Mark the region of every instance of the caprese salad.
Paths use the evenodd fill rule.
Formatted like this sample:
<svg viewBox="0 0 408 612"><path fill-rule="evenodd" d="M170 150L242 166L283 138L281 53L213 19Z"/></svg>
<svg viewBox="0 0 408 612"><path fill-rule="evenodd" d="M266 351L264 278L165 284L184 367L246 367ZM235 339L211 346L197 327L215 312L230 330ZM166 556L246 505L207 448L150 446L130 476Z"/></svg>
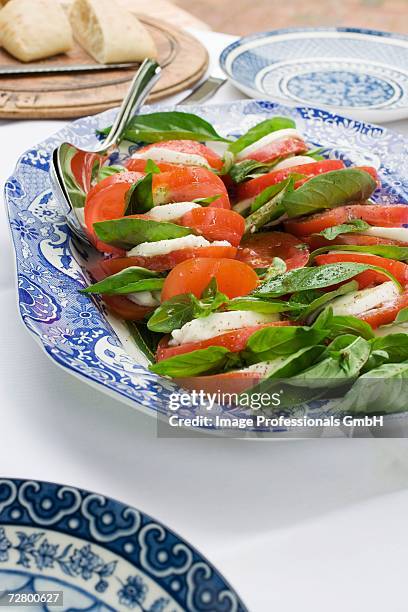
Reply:
<svg viewBox="0 0 408 612"><path fill-rule="evenodd" d="M82 292L99 295L112 313L130 322L145 353L151 357L150 370L175 379L188 388L245 390L263 379L337 380L339 385L362 376L386 376L408 372L408 208L407 204L375 204L371 197L382 184L374 167L349 167L340 159L326 159L299 132L292 118L271 116L235 139L223 138L203 118L180 111L136 116L127 127L126 138L139 144L134 153L117 166L94 154L73 157L71 167L77 188L83 192L76 212L95 248L105 254L91 271L96 282Z"/></svg>

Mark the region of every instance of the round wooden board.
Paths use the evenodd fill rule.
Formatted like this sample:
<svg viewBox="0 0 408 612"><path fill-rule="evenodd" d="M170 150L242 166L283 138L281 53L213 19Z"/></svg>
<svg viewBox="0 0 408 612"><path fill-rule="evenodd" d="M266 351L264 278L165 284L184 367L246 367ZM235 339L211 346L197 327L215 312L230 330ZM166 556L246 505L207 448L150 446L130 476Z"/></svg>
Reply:
<svg viewBox="0 0 408 612"><path fill-rule="evenodd" d="M71 118L97 113L120 104L129 86L129 82L133 77L135 69L124 69L90 73L70 73L51 75L0 77L0 118L16 119L31 118ZM163 69L161 78L150 95L148 102L152 102L190 87L202 77L208 66L208 53L201 43L191 35L164 22L139 15L139 19L146 25L154 38L159 51L159 61ZM96 62L77 44L70 53L47 60L40 63L53 65L92 64ZM0 65L23 65L0 48Z"/></svg>

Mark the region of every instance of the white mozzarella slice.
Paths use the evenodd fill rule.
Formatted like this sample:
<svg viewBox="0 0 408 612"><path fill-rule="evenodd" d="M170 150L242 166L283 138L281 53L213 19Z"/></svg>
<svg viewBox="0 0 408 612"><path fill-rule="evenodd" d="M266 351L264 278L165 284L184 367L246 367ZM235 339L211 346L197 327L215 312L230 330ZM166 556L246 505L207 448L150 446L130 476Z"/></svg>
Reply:
<svg viewBox="0 0 408 612"><path fill-rule="evenodd" d="M348 315L357 316L365 313L375 308L392 301L398 297L399 293L394 283L389 281L375 287L357 291L351 292L343 296L334 299L330 304L335 315Z"/></svg>
<svg viewBox="0 0 408 612"><path fill-rule="evenodd" d="M144 151L137 152L132 155L132 159L144 159L146 160L151 159L157 163L164 162L176 164L180 164L190 166L204 166L210 169L210 166L206 158L200 155L191 153L185 153L167 148L157 146Z"/></svg>
<svg viewBox="0 0 408 612"><path fill-rule="evenodd" d="M387 336L390 334L394 334L401 333L408 334L408 323L393 323L393 324L381 326L374 330L373 331L376 336L381 337Z"/></svg>
<svg viewBox="0 0 408 612"><path fill-rule="evenodd" d="M189 322L172 332L172 338L168 344L172 346L205 340L209 339L231 330L263 324L279 320L278 314L263 314L250 311L230 311L232 312L213 313L206 317L196 319Z"/></svg>
<svg viewBox="0 0 408 612"><path fill-rule="evenodd" d="M149 219L157 221L164 221L166 222L178 219L188 212L196 208L202 208L198 203L190 202L178 202L176 203L168 204L156 206L149 211L148 214Z"/></svg>
<svg viewBox="0 0 408 612"><path fill-rule="evenodd" d="M293 128L288 128L269 133L255 142L245 148L237 154L237 160L243 159L249 156L259 150L267 146L273 142L283 139L288 138L297 138L303 140L303 138L299 131Z"/></svg>
<svg viewBox="0 0 408 612"><path fill-rule="evenodd" d="M152 307L158 306L160 303L160 292L154 291L155 292L147 291L142 291L123 295L137 305Z"/></svg>
<svg viewBox="0 0 408 612"><path fill-rule="evenodd" d="M132 256L151 257L159 255L165 255L173 251L192 248L215 246L232 246L228 241L216 241L210 242L201 236L189 235L184 237L153 242L148 242L142 243L127 252L127 256Z"/></svg>
<svg viewBox="0 0 408 612"><path fill-rule="evenodd" d="M406 242L408 243L408 228L402 227L382 227L372 226L372 227L361 232L366 235L387 239L399 241Z"/></svg>
<svg viewBox="0 0 408 612"><path fill-rule="evenodd" d="M274 166L273 165L272 171L275 171L293 167L314 163L317 163L317 161L310 157L306 156L295 156L284 159L280 162Z"/></svg>

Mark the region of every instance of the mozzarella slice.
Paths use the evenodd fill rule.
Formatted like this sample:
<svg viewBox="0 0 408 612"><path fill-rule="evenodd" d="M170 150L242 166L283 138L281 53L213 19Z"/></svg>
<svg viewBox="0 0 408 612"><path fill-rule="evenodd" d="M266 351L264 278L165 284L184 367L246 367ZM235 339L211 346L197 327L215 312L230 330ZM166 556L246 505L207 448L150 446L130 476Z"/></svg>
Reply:
<svg viewBox="0 0 408 612"><path fill-rule="evenodd" d="M129 257L133 256L150 257L160 255L164 255L177 250L214 246L232 246L228 241L216 241L210 242L201 236L189 235L184 237L153 242L149 242L141 243L126 253Z"/></svg>
<svg viewBox="0 0 408 612"><path fill-rule="evenodd" d="M390 334L394 334L401 333L408 334L408 323L393 323L393 324L381 326L374 330L373 331L376 336L381 337L387 336Z"/></svg>
<svg viewBox="0 0 408 612"><path fill-rule="evenodd" d="M297 166L305 165L313 163L317 163L317 161L310 157L306 156L294 156L283 160L277 164L272 168L272 171L280 170Z"/></svg>
<svg viewBox="0 0 408 612"><path fill-rule="evenodd" d="M172 332L172 338L169 342L169 346L173 346L210 339L223 333L228 331L277 321L279 318L277 314L263 314L250 311L234 311L230 312L214 313L206 317L196 319L189 322Z"/></svg>
<svg viewBox="0 0 408 612"><path fill-rule="evenodd" d="M149 219L157 221L170 221L178 219L188 212L196 208L202 207L197 203L191 202L178 202L176 203L168 204L156 206L149 211L148 214Z"/></svg>
<svg viewBox="0 0 408 612"><path fill-rule="evenodd" d="M143 151L137 152L132 155L132 159L144 159L146 160L151 159L157 163L164 162L176 164L181 164L189 166L204 166L210 169L210 166L206 158L200 155L191 153L185 153L167 148L156 146Z"/></svg>
<svg viewBox="0 0 408 612"><path fill-rule="evenodd" d="M257 141L246 147L236 155L238 160L243 159L274 142L282 139L289 138L295 138L303 140L303 138L299 131L293 128L288 128L269 133Z"/></svg>
<svg viewBox="0 0 408 612"><path fill-rule="evenodd" d="M399 292L393 282L389 281L375 287L357 291L351 292L343 296L336 298L328 304L333 308L334 315L348 315L357 316L365 313L370 310L383 305L394 300L399 296Z"/></svg>
<svg viewBox="0 0 408 612"><path fill-rule="evenodd" d="M149 307L154 307L160 305L160 291L141 291L139 292L127 294L124 296L130 300L134 303L138 305Z"/></svg>
<svg viewBox="0 0 408 612"><path fill-rule="evenodd" d="M408 243L408 228L402 227L382 227L372 226L372 227L362 232L363 234L371 236L375 236L381 238L399 241Z"/></svg>

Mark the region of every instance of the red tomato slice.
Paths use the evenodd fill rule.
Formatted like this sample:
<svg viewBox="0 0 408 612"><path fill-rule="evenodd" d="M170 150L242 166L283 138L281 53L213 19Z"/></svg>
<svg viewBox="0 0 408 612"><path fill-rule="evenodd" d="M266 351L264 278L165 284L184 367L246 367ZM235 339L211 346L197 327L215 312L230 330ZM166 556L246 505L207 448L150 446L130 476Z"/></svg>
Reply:
<svg viewBox="0 0 408 612"><path fill-rule="evenodd" d="M286 157L290 155L294 155L301 154L307 151L307 145L302 139L294 137L288 137L274 141L263 147L254 151L254 152L243 157L240 156L240 160L247 159L252 159L257 161L266 163L271 162L280 157Z"/></svg>
<svg viewBox="0 0 408 612"><path fill-rule="evenodd" d="M187 154L198 155L204 158L213 169L221 170L223 166L223 161L221 157L210 148L196 141L190 140L169 140L167 141L163 141L150 144L139 149L136 153L143 153L155 148L166 149ZM154 161L154 156L152 158Z"/></svg>
<svg viewBox="0 0 408 612"><path fill-rule="evenodd" d="M155 309L151 307L141 306L134 303L130 300L123 296L113 295L107 295L103 294L102 297L104 302L112 313L123 319L137 321L142 320Z"/></svg>
<svg viewBox="0 0 408 612"><path fill-rule="evenodd" d="M408 265L402 262L370 254L347 252L342 253L330 253L316 256L315 261L318 265L328 264L342 262L353 262L374 265L385 269L389 272L404 286L408 283ZM390 279L379 272L368 270L359 274L355 278L359 284L360 289L385 282Z"/></svg>
<svg viewBox="0 0 408 612"><path fill-rule="evenodd" d="M99 241L95 233L93 223L123 217L125 206L125 195L131 185L138 181L144 174L137 172L124 172L118 173L104 179L92 188L87 197L84 211L85 215L85 222L92 241L101 252L123 253L123 251Z"/></svg>
<svg viewBox="0 0 408 612"><path fill-rule="evenodd" d="M400 227L408 223L408 206L403 204L399 205L373 205L355 204L357 205L342 206L306 217L287 221L284 225L287 231L299 237L320 232L327 228L342 224L354 219L361 219L374 226L387 227Z"/></svg>
<svg viewBox="0 0 408 612"><path fill-rule="evenodd" d="M382 325L386 325L394 322L395 318L402 309L408 307L408 292L404 292L396 299L380 307L367 312L359 317L366 322L370 324L373 329L375 329Z"/></svg>
<svg viewBox="0 0 408 612"><path fill-rule="evenodd" d="M230 209L230 204L228 194L225 186L222 180L209 169L202 167L194 167L176 166L171 171L153 174L153 198L155 204L163 204L175 202L191 201L198 198L205 198L219 195L219 198L209 205L213 207Z"/></svg>
<svg viewBox="0 0 408 612"><path fill-rule="evenodd" d="M284 180L292 174L300 174L305 175L309 178L331 171L342 169L346 166L342 160L324 160L315 162L309 164L300 165L289 168L285 168L281 170L273 170L270 172L242 183L237 188L237 197L238 201L254 198L265 189L270 186L278 183Z"/></svg>
<svg viewBox="0 0 408 612"><path fill-rule="evenodd" d="M186 293L193 293L196 297L200 297L212 278L215 277L219 291L225 294L230 298L246 295L258 285L259 280L257 275L253 269L245 263L232 259L221 258L217 259L197 258L182 262L171 270L165 281L162 291L161 300L165 301L174 296Z"/></svg>
<svg viewBox="0 0 408 612"><path fill-rule="evenodd" d="M209 246L203 247L177 250L165 255L160 255L149 257L134 256L130 257L122 257L106 260L106 267L114 269L118 271L131 266L138 266L159 272L170 270L180 263L190 259L203 258L218 258L234 259L236 255L237 251L236 247L230 246ZM112 275L114 272L110 272Z"/></svg>
<svg viewBox="0 0 408 612"><path fill-rule="evenodd" d="M254 268L262 268L269 267L272 263L274 258L278 257L284 260L287 266L287 270L303 267L307 264L309 257L309 250L302 242L290 234L282 232L261 232L244 238L238 249L237 259L249 265Z"/></svg>
<svg viewBox="0 0 408 612"><path fill-rule="evenodd" d="M94 153L87 153L83 151L78 151L71 160L71 169L75 179L79 186L87 193L91 188L92 172L95 162L98 162L100 166L106 158Z"/></svg>
<svg viewBox="0 0 408 612"><path fill-rule="evenodd" d="M245 222L243 217L239 214L231 210L219 208L203 207L194 209L183 215L179 223L184 226L194 228L196 232L211 241L218 240L226 240L234 246L238 246L245 230Z"/></svg>
<svg viewBox="0 0 408 612"><path fill-rule="evenodd" d="M247 327L226 332L222 334L206 340L188 343L176 346L168 346L169 336L164 337L159 343L156 355L156 360L160 361L174 356L191 352L195 350L204 349L213 346L223 347L232 352L238 352L244 349L250 336L260 329L272 326L285 326L289 325L289 321L280 321Z"/></svg>
<svg viewBox="0 0 408 612"><path fill-rule="evenodd" d="M146 168L147 160L141 159L135 159L131 158L125 162L125 167L130 171L136 171L144 173ZM171 171L178 167L176 165L171 163L165 162L155 162L160 171L163 172Z"/></svg>
<svg viewBox="0 0 408 612"><path fill-rule="evenodd" d="M408 244L401 241L391 240L383 238L361 234L351 234L343 234L338 236L332 240L326 240L323 236L313 235L301 237L307 245L308 244L311 251L327 246L334 245L349 245L360 246L383 245L405 246Z"/></svg>

